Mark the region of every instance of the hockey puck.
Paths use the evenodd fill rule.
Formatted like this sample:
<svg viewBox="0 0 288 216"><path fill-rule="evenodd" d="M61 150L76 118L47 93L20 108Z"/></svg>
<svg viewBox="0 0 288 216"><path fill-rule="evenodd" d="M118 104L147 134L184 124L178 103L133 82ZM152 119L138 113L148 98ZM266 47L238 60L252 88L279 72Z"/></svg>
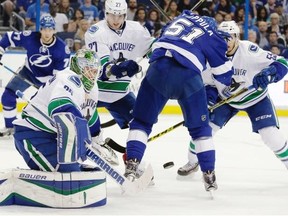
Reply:
<svg viewBox="0 0 288 216"><path fill-rule="evenodd" d="M174 162L170 161L172 162L168 162L164 164L163 163L163 168L166 169L172 168L174 166Z"/></svg>

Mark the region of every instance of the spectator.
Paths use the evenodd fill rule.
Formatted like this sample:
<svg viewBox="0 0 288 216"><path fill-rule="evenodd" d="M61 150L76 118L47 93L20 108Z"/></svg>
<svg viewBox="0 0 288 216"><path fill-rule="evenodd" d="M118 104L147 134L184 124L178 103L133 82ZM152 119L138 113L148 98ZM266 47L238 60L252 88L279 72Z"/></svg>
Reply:
<svg viewBox="0 0 288 216"><path fill-rule="evenodd" d="M249 12L254 20L255 19L256 19L258 11L259 8L263 7L263 6L262 2L260 2L256 0L250 0L249 7Z"/></svg>
<svg viewBox="0 0 288 216"><path fill-rule="evenodd" d="M189 10L193 7L192 0L179 0L178 3L178 11L182 12L184 10Z"/></svg>
<svg viewBox="0 0 288 216"><path fill-rule="evenodd" d="M92 0L92 4L97 7L99 16L99 20L103 20L105 18L104 5L105 0Z"/></svg>
<svg viewBox="0 0 288 216"><path fill-rule="evenodd" d="M146 13L145 8L141 7L139 8L138 8L136 12L134 17L134 21L138 21L142 26L146 27L150 34L151 36L152 34L153 27L150 24L147 19L147 17Z"/></svg>
<svg viewBox="0 0 288 216"><path fill-rule="evenodd" d="M169 4L169 5L168 9L167 14L170 18L172 20L176 17L180 15L181 14L178 10L178 6L176 1L175 0L171 0Z"/></svg>
<svg viewBox="0 0 288 216"><path fill-rule="evenodd" d="M256 20L257 22L260 21L266 21L264 22L268 21L268 17L269 17L267 10L264 6L262 6L258 8L257 11L257 16Z"/></svg>
<svg viewBox="0 0 288 216"><path fill-rule="evenodd" d="M59 13L58 11L59 9L57 4L50 4L50 13L51 15L54 19L56 24L55 27L55 32L66 32L68 27L68 20L67 16L63 13Z"/></svg>
<svg viewBox="0 0 288 216"><path fill-rule="evenodd" d="M248 41L252 42L256 44L258 44L257 37L257 33L253 30L248 30Z"/></svg>
<svg viewBox="0 0 288 216"><path fill-rule="evenodd" d="M270 49L270 50L273 54L280 55L281 53L280 49L278 45L272 45Z"/></svg>
<svg viewBox="0 0 288 216"><path fill-rule="evenodd" d="M76 32L78 30L80 23L81 20L84 19L84 12L80 9L76 9L73 16L73 19L69 21L68 26L68 27L67 31L70 32Z"/></svg>
<svg viewBox="0 0 288 216"><path fill-rule="evenodd" d="M74 39L74 51L76 52L80 49L85 48L85 33L88 29L90 27L89 22L88 20L84 19L83 18L80 22L80 24L79 28L76 33Z"/></svg>
<svg viewBox="0 0 288 216"><path fill-rule="evenodd" d="M127 16L127 20L134 20L134 17L137 10L137 0L129 0L128 3L127 15L125 16Z"/></svg>
<svg viewBox="0 0 288 216"><path fill-rule="evenodd" d="M222 15L223 14L217 13L216 13L214 17L217 23L218 26L224 19Z"/></svg>
<svg viewBox="0 0 288 216"><path fill-rule="evenodd" d="M61 13L65 14L67 16L68 20L72 20L74 12L74 10L71 6L70 8L70 0L60 0L58 8L58 12Z"/></svg>
<svg viewBox="0 0 288 216"><path fill-rule="evenodd" d="M230 21L234 19L232 17L231 14L226 14L224 17L224 21Z"/></svg>
<svg viewBox="0 0 288 216"><path fill-rule="evenodd" d="M95 23L99 21L99 15L98 8L96 6L92 5L92 1L90 0L84 0L84 6L83 4L80 8L84 13L84 18L88 20L90 24L90 25Z"/></svg>
<svg viewBox="0 0 288 216"><path fill-rule="evenodd" d="M234 17L234 21L238 24L236 25L242 25L244 24L245 12L244 6L238 6L235 11Z"/></svg>
<svg viewBox="0 0 288 216"><path fill-rule="evenodd" d="M273 12L270 16L270 26L268 26L267 32L271 32L273 31L277 33L279 37L280 36L282 35L280 34L284 34L284 27L279 25L279 20L280 22L279 16L276 12L274 14Z"/></svg>
<svg viewBox="0 0 288 216"><path fill-rule="evenodd" d="M284 27L286 25L288 25L288 14L286 13L284 13L283 4L284 3L278 2L275 5L275 11L279 16L279 26Z"/></svg>
<svg viewBox="0 0 288 216"><path fill-rule="evenodd" d="M285 47L283 46L285 45L280 44L278 41L278 36L277 32L273 31L272 31L267 34L269 34L268 37L269 44L267 46L263 47L263 49L268 51L271 50L272 45L278 45L278 48L279 46L281 52L283 51Z"/></svg>
<svg viewBox="0 0 288 216"><path fill-rule="evenodd" d="M13 10L14 12L15 6L14 1L10 0L5 0L1 5L3 9L3 26L9 26L10 24L10 18L12 14Z"/></svg>
<svg viewBox="0 0 288 216"><path fill-rule="evenodd" d="M234 16L236 9L234 5L232 5L230 0L220 0L219 3L216 4L214 10L216 11L214 12L220 13L223 17L224 19L224 16L228 13L230 13L233 18L234 18Z"/></svg>
<svg viewBox="0 0 288 216"><path fill-rule="evenodd" d="M171 0L160 0L159 2L159 6L165 11L163 12L167 12L169 8L169 5Z"/></svg>
<svg viewBox="0 0 288 216"><path fill-rule="evenodd" d="M258 23L259 35L259 43L258 43L261 48L263 48L269 44L269 42L267 38L268 35L267 30L268 26L267 22L263 21L259 21Z"/></svg>
<svg viewBox="0 0 288 216"><path fill-rule="evenodd" d="M34 3L28 7L25 19L26 28L30 30L35 30L36 18L36 3ZM45 0L40 0L40 16L42 16L44 14L48 14L50 13L49 8L49 4L45 3Z"/></svg>
<svg viewBox="0 0 288 216"><path fill-rule="evenodd" d="M285 28L284 33L284 38L286 46L287 48L288 46L288 25L286 26L285 26L284 30Z"/></svg>
<svg viewBox="0 0 288 216"><path fill-rule="evenodd" d="M209 1L207 1L205 5L202 9L201 15L202 14L204 16L214 17L215 16L215 12L214 9L215 5L213 1L211 0Z"/></svg>
<svg viewBox="0 0 288 216"><path fill-rule="evenodd" d="M152 27L151 35L155 37L157 36L155 35L159 33L157 32L162 29L162 27L166 24L162 22L161 22L159 13L157 9L153 8L149 10L148 14L147 21Z"/></svg>
<svg viewBox="0 0 288 216"><path fill-rule="evenodd" d="M263 6L266 8L268 15L269 15L275 12L275 1L277 0L267 0L267 3Z"/></svg>
<svg viewBox="0 0 288 216"><path fill-rule="evenodd" d="M17 0L16 3L16 10L19 15L25 20L26 15L28 7L37 1L33 0Z"/></svg>
<svg viewBox="0 0 288 216"><path fill-rule="evenodd" d="M74 10L74 11L79 8L82 4L81 5L81 0L70 0L70 5Z"/></svg>

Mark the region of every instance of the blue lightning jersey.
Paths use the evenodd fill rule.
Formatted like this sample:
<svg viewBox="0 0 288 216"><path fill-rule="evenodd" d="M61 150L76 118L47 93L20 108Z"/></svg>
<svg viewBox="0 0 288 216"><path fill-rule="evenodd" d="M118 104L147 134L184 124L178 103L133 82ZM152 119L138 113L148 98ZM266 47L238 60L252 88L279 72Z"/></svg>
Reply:
<svg viewBox="0 0 288 216"><path fill-rule="evenodd" d="M206 67L207 60L211 66L211 69L215 79L225 85L230 85L231 80L231 76L233 73L233 65L225 55L227 48L227 43L202 17L187 10L184 10L182 14L172 21L166 28L157 42L153 44L152 49L153 49L153 53L150 59L150 63L164 56L172 56L178 62L185 67L190 68L200 74Z"/></svg>
<svg viewBox="0 0 288 216"><path fill-rule="evenodd" d="M7 32L4 36L0 43L0 51L4 51L8 47L22 47L27 50L27 57L25 61L25 65L35 76L41 83L45 82L55 74L55 72L63 70L69 65L70 55L70 50L61 39L55 37L51 44L47 45L41 42L41 34L38 32L25 31L21 32Z"/></svg>

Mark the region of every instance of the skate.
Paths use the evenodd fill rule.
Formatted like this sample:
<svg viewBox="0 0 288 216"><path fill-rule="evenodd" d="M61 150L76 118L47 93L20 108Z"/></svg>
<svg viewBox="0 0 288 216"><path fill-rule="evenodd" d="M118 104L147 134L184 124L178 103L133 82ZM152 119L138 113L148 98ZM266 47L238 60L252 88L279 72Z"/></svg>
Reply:
<svg viewBox="0 0 288 216"><path fill-rule="evenodd" d="M1 128L0 131L0 137L11 137L9 136L13 135L14 131L14 128L8 128L4 127L6 128Z"/></svg>
<svg viewBox="0 0 288 216"><path fill-rule="evenodd" d="M136 158L132 159L131 159L127 161L126 162L126 166L124 176L129 180L133 182L134 181L138 178L137 175L138 177L137 173L138 167L140 163Z"/></svg>
<svg viewBox="0 0 288 216"><path fill-rule="evenodd" d="M198 171L199 169L199 163L195 163L191 164L189 161L188 163L178 169L178 172L177 170L178 175L182 176L186 176L190 174Z"/></svg>
<svg viewBox="0 0 288 216"><path fill-rule="evenodd" d="M210 191L216 190L218 187L216 181L215 171L205 171L207 172L203 172L203 178L204 182L205 190L209 192Z"/></svg>

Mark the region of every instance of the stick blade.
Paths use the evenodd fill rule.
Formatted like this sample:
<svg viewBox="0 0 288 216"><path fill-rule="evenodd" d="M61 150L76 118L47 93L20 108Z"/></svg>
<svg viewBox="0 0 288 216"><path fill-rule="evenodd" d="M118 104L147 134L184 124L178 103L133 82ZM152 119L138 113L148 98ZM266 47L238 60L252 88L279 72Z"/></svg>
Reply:
<svg viewBox="0 0 288 216"><path fill-rule="evenodd" d="M123 194L124 193L131 195L134 195L139 193L145 190L149 185L154 175L153 169L150 163L146 168L141 177L136 180L132 182L127 179L126 180L123 184L122 187Z"/></svg>

